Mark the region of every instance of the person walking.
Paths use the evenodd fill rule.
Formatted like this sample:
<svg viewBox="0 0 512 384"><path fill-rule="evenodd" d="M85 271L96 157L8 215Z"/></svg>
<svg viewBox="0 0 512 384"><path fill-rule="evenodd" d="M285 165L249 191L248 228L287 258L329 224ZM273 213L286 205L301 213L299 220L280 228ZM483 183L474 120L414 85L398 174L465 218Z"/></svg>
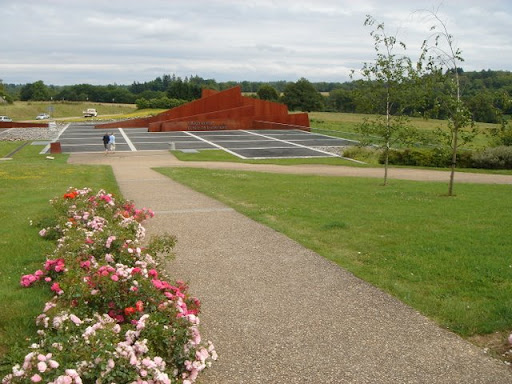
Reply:
<svg viewBox="0 0 512 384"><path fill-rule="evenodd" d="M106 131L105 133L102 139L103 139L103 142L105 150L105 154L108 154L109 145L110 137L108 133Z"/></svg>
<svg viewBox="0 0 512 384"><path fill-rule="evenodd" d="M109 150L114 153L115 153L115 143L116 145L115 136L113 132L112 132L109 137Z"/></svg>

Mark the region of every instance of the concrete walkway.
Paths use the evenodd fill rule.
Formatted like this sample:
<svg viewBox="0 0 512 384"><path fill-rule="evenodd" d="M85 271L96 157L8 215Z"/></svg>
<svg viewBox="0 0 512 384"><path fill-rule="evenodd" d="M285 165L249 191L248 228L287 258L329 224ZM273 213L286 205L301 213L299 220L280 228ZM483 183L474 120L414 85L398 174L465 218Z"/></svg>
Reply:
<svg viewBox="0 0 512 384"><path fill-rule="evenodd" d="M147 207L156 211L156 217L144 223L150 234L168 232L178 236L177 258L169 265L172 275L189 281L192 293L202 300L202 335L215 343L220 359L201 376L200 384L259 383L394 383L466 383L512 383L512 371L502 363L489 357L480 349L438 326L409 307L361 280L329 261L282 235L249 219L217 201L189 189L151 170L154 166L184 166L167 152L126 153L110 155L72 154L68 162L76 164L111 164L124 197L133 200L138 207Z"/></svg>

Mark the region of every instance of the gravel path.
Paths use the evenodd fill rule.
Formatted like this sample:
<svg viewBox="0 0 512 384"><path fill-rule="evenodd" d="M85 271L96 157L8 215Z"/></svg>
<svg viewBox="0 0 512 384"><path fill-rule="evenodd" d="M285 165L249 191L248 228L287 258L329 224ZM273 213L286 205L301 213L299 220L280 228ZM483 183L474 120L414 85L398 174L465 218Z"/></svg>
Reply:
<svg viewBox="0 0 512 384"><path fill-rule="evenodd" d="M156 217L145 224L149 234L169 232L177 236L176 260L169 264L171 273L190 282L191 292L201 299L203 336L213 341L219 354L219 361L201 377L201 384L260 383L374 383L384 384L409 383L472 383L479 384L512 383L512 371L502 363L487 356L480 349L438 326L409 307L279 233L249 219L217 201L196 192L149 169L156 166L185 166L166 151L156 152L122 153L110 156L85 154L71 154L69 162L75 164L110 164L123 194L140 206L150 207L156 211ZM326 167L280 167L264 166L256 169L277 172L284 170L311 173L319 172ZM197 164L193 166L229 167L218 163ZM238 169L255 169L251 164L232 167Z"/></svg>
<svg viewBox="0 0 512 384"><path fill-rule="evenodd" d="M51 141L57 138L59 131L62 127L56 126L51 128L18 128L0 129L0 141L31 141L36 140L47 141Z"/></svg>

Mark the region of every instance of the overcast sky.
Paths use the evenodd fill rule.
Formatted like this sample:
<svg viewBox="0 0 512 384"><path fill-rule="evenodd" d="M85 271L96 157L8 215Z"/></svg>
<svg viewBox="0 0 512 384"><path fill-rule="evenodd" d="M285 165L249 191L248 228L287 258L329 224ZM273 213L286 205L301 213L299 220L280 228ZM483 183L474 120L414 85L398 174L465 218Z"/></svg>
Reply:
<svg viewBox="0 0 512 384"><path fill-rule="evenodd" d="M218 81L267 81L282 80L295 81L302 77L311 81L348 82L350 71L361 69L362 64L376 59L369 27L363 25L367 13L384 23L387 34L394 35L407 44L407 55L416 59L422 41L429 36L429 22L413 11L422 9L431 10L439 7L438 14L446 24L465 60L463 67L464 71L497 70L512 70L512 2L508 0L446 0L442 1L386 0L168 0L0 0L0 78L5 83L25 84L41 80L47 85L92 84L129 84L151 80L164 74L175 74L180 77L194 75Z"/></svg>

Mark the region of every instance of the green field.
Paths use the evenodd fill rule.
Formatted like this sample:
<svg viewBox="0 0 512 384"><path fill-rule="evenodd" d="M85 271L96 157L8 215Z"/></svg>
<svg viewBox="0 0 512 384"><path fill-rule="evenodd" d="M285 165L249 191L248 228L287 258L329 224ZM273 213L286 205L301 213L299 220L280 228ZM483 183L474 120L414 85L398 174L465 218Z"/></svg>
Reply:
<svg viewBox="0 0 512 384"><path fill-rule="evenodd" d="M0 196L0 219L3 224L0 228L0 261L2 265L0 272L0 294L2 298L0 309L0 356L4 355L8 349L12 352L0 366L4 374L6 368L14 363L8 359L15 358L19 361L20 348L35 331L35 317L42 312L45 303L50 297L50 293L47 289L35 287L30 289L22 288L19 283L21 276L41 268L48 254L55 248L54 243L42 239L38 234L38 229L31 225L52 212L49 200L66 192L69 187L89 187L97 189L103 188L119 196L119 190L110 167L104 166L79 166L66 164L68 155L54 155L54 160L50 160L39 154L43 146L27 145L14 155L12 159L0 161ZM5 156L20 146L22 142L0 142L0 157Z"/></svg>
<svg viewBox="0 0 512 384"><path fill-rule="evenodd" d="M36 121L35 118L39 113L50 113L51 117L57 119L67 121L90 121L140 117L159 113L163 110L144 110L138 111L134 104L96 103L56 101L52 102L22 102L18 101L11 104L4 104L0 105L0 115L7 115L15 121ZM96 108L99 117L82 119L82 111L88 108Z"/></svg>
<svg viewBox="0 0 512 384"><path fill-rule="evenodd" d="M357 140L361 137L356 132L357 125L362 123L364 118L370 115L343 113L315 112L309 112L310 121L310 125L313 132L315 132ZM421 132L428 133L432 133L438 128L446 129L447 122L442 120L417 118L410 118L410 124ZM480 132L472 143L466 147L472 149L483 148L490 145L491 139L489 136L490 129L497 126L497 124L483 123L476 124Z"/></svg>

